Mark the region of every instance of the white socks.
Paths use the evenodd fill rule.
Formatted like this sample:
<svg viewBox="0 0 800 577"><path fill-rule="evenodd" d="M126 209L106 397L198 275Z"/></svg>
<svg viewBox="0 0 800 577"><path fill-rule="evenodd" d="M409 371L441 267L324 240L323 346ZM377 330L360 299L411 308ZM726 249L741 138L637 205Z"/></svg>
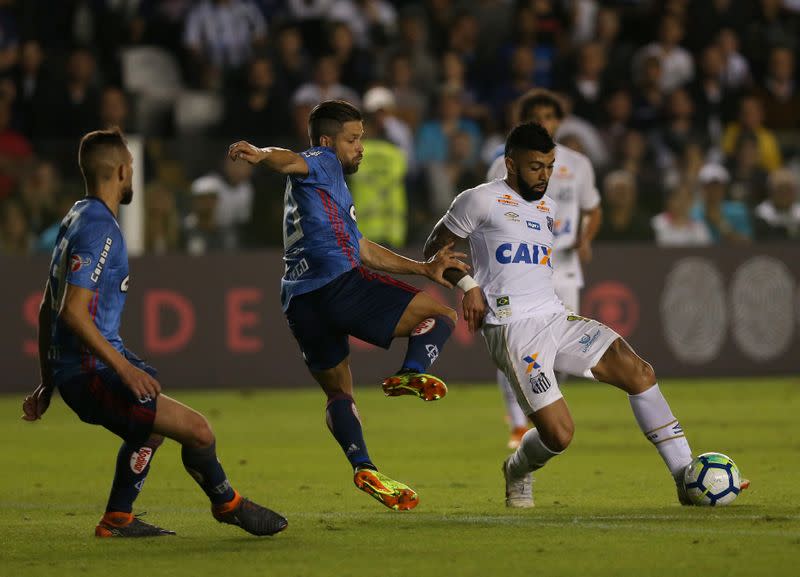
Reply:
<svg viewBox="0 0 800 577"><path fill-rule="evenodd" d="M510 425L512 429L524 427L528 428L528 420L525 414L520 407L513 389L508 379L504 373L498 369L497 376L498 385L502 392L507 414L510 420Z"/></svg>
<svg viewBox="0 0 800 577"><path fill-rule="evenodd" d="M534 428L527 431L523 437L519 446L509 459L508 466L509 473L514 477L521 477L540 468L550 459L560 454L549 449L542 441L538 431Z"/></svg>
<svg viewBox="0 0 800 577"><path fill-rule="evenodd" d="M674 478L692 461L691 450L680 424L673 414L658 385L656 384L649 389L642 393L628 396L634 415L641 429L645 435L656 447Z"/></svg>

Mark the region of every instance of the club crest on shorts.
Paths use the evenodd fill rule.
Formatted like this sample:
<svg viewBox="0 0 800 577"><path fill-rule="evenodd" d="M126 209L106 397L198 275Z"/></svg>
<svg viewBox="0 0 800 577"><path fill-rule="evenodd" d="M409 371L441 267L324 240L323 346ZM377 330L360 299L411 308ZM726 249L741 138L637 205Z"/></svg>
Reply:
<svg viewBox="0 0 800 577"><path fill-rule="evenodd" d="M530 382L533 393L537 394L541 394L547 391L551 387L551 383L547 377L544 373L539 373L530 377Z"/></svg>

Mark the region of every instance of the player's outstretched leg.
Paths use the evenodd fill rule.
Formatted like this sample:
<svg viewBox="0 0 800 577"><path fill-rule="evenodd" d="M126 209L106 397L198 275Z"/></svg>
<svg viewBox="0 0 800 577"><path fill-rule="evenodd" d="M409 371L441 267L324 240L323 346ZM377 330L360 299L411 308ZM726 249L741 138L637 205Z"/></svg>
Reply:
<svg viewBox="0 0 800 577"><path fill-rule="evenodd" d="M497 371L497 382L502 394L510 429L510 437L507 445L509 449L516 449L519 445L524 435L529 429L527 417L521 408L507 376L499 369Z"/></svg>
<svg viewBox="0 0 800 577"><path fill-rule="evenodd" d="M681 424L672 412L657 383L655 374L651 365L639 357L622 338L618 338L608 348L596 366L592 368L592 373L598 380L614 385L628 393L629 401L636 420L645 436L655 446L670 472L676 484L679 502L684 505L691 505L683 487L683 472L692 460L692 453Z"/></svg>
<svg viewBox="0 0 800 577"><path fill-rule="evenodd" d="M528 430L524 435L518 448L503 463L502 471L505 479L506 497L506 506L512 508L528 508L534 506L532 483L532 473L541 468L552 458L562 453L568 446L571 441L574 430L574 424L564 398L559 399L535 412L530 416L536 428Z"/></svg>
<svg viewBox="0 0 800 577"><path fill-rule="evenodd" d="M100 537L148 537L174 535L174 532L146 523L132 513L133 504L142 488L150 468L153 456L163 441L163 436L152 435L143 443L123 442L117 456L114 480L105 513L95 529L95 536Z"/></svg>
<svg viewBox="0 0 800 577"><path fill-rule="evenodd" d="M340 446L354 470L354 482L357 488L365 492L389 508L396 510L408 510L414 508L418 503L417 493L404 484L393 480L379 472L369 456L363 434L362 424L352 395L353 387L348 357L334 367L323 371L313 371L312 373L325 392L328 398L326 409L326 422L330 431Z"/></svg>
<svg viewBox="0 0 800 577"><path fill-rule="evenodd" d="M419 292L406 308L394 331L394 337L405 336L409 337L407 353L399 371L383 380L382 385L385 395L390 396L413 395L427 401L438 400L446 395L447 387L441 379L426 372L441 353L445 343L452 333L457 319L455 311L439 303L425 293Z"/></svg>
<svg viewBox="0 0 800 577"><path fill-rule="evenodd" d="M211 502L212 515L220 522L237 526L254 535L273 535L285 529L288 524L287 520L279 514L247 499L233 489L217 457L216 450L216 440L208 422L201 414L165 395L160 395L154 428L159 433L178 441L182 446L181 458L185 468L206 494Z"/></svg>

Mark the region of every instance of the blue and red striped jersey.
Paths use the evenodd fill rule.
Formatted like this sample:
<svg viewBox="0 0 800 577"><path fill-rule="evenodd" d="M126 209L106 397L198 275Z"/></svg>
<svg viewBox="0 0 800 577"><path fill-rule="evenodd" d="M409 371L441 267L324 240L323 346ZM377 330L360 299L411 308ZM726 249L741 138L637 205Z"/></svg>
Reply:
<svg viewBox="0 0 800 577"><path fill-rule="evenodd" d="M129 275L127 251L124 239L116 219L104 202L94 197L88 197L74 204L62 221L52 255L49 272L49 287L53 312L51 326L51 344L48 358L56 385L78 374L99 370L106 366L88 351L77 337L60 318L59 314L68 284L91 290L94 294L89 305L89 311L98 329L114 348L125 355L125 350L119 331L120 321L128 290Z"/></svg>
<svg viewBox="0 0 800 577"><path fill-rule="evenodd" d="M284 311L288 309L292 297L318 289L342 274L360 265L359 240L362 236L357 226L352 196L345 181L342 166L332 149L327 147L315 147L301 153L308 166L308 176L290 176L287 180L284 203L283 231L285 271L282 281L281 297Z"/></svg>

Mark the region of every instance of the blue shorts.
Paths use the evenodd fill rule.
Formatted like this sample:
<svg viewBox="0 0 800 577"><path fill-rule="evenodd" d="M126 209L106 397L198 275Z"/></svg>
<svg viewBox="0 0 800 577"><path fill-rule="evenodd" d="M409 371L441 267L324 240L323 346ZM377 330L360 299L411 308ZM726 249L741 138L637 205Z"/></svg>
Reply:
<svg viewBox="0 0 800 577"><path fill-rule="evenodd" d="M117 373L111 369L105 368L89 373L78 375L58 385L59 391L64 401L84 422L102 426L131 444L141 444L149 438L152 432L156 414L157 398L141 401L125 386ZM155 377L157 373L155 369L143 363L138 367Z"/></svg>
<svg viewBox="0 0 800 577"><path fill-rule="evenodd" d="M392 342L395 328L407 306L420 290L391 277L372 272L363 267L357 267L341 275L326 285L314 291L293 297L286 315L291 330L299 344L306 364L313 371L321 371L335 367L349 355L349 335L387 350Z"/></svg>

